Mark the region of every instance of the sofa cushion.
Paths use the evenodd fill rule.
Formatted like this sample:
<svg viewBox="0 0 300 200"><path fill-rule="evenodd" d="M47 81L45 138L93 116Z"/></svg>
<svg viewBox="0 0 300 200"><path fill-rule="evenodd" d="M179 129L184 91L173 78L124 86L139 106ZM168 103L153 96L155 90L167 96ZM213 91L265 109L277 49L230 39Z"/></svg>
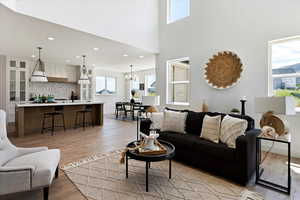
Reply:
<svg viewBox="0 0 300 200"><path fill-rule="evenodd" d="M221 115L223 120L223 118L227 115L225 113L211 112L197 112L184 110L180 112L187 112L186 125L185 131L190 134L197 135L199 136L201 133L203 121L205 115L214 116ZM246 131L247 131L251 130L255 128L254 121L252 118L246 115L242 116L242 115L229 114L229 116L241 119L247 120L248 123Z"/></svg>
<svg viewBox="0 0 300 200"><path fill-rule="evenodd" d="M207 115L204 117L201 134L200 138L206 139L215 143L219 143L220 133L221 117L220 115L212 117L211 117Z"/></svg>
<svg viewBox="0 0 300 200"><path fill-rule="evenodd" d="M245 131L247 127L248 122L246 120L233 117L226 115L222 121L221 125L221 129L220 140L224 143L226 143L228 147L233 148L237 147L236 146L236 140L239 136L244 135Z"/></svg>
<svg viewBox="0 0 300 200"><path fill-rule="evenodd" d="M200 136L202 128L203 120L206 114L205 112L199 112L189 111L187 115L186 122L186 127L185 129L186 133L192 134L195 135Z"/></svg>
<svg viewBox="0 0 300 200"><path fill-rule="evenodd" d="M43 151L22 156L16 158L6 163L5 167L29 166L34 166L32 185L34 188L46 186L50 185L52 181L55 174L56 169L60 160L60 150L56 149L52 149L52 150Z"/></svg>
<svg viewBox="0 0 300 200"><path fill-rule="evenodd" d="M164 113L162 112L155 112L151 114L150 119L152 123L151 122L150 128L153 129L159 129L161 130L163 126Z"/></svg>
<svg viewBox="0 0 300 200"><path fill-rule="evenodd" d="M163 125L161 130L164 131L172 131L181 133L185 133L185 124L187 113L185 112L179 112L175 111L165 110L164 112L163 121Z"/></svg>
<svg viewBox="0 0 300 200"><path fill-rule="evenodd" d="M235 161L236 159L236 153L235 149L230 148L225 145L226 144L220 143L215 143L203 139L198 136L189 134L184 134L173 132L161 132L160 135L159 139L167 141L171 143L175 146L175 153L180 150L183 149L186 151L190 151L195 153L200 157L207 157L205 156L213 157L217 159L219 159L231 161Z"/></svg>

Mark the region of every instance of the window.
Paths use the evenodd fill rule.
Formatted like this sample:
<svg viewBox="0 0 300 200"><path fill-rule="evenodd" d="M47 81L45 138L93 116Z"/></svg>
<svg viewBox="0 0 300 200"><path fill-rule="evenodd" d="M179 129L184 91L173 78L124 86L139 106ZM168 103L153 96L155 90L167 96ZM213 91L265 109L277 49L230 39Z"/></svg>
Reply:
<svg viewBox="0 0 300 200"><path fill-rule="evenodd" d="M293 96L295 99L297 107L300 107L300 56L299 58L300 50L300 38L292 38L294 39L289 39L270 42L270 67L269 74L271 75L269 81L269 96Z"/></svg>
<svg viewBox="0 0 300 200"><path fill-rule="evenodd" d="M116 92L116 78L112 77L98 76L96 78L96 94L115 94Z"/></svg>
<svg viewBox="0 0 300 200"><path fill-rule="evenodd" d="M146 96L156 96L156 85L155 87L156 82L156 78L155 74L150 74L152 75L146 75L145 78L146 86L146 90L145 92Z"/></svg>
<svg viewBox="0 0 300 200"><path fill-rule="evenodd" d="M189 16L190 14L190 0L168 0L168 12L167 10L168 16L167 23L171 23Z"/></svg>
<svg viewBox="0 0 300 200"><path fill-rule="evenodd" d="M190 82L190 63L188 58L182 58L184 59L172 60L167 62L167 104L185 105L189 105Z"/></svg>

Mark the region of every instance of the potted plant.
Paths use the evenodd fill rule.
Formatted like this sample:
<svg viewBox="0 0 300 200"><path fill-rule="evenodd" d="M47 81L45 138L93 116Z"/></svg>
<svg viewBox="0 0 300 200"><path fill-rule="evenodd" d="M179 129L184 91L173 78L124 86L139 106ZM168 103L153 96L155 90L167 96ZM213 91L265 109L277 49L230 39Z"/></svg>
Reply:
<svg viewBox="0 0 300 200"><path fill-rule="evenodd" d="M232 114L240 114L240 110L236 108L234 108L229 112Z"/></svg>

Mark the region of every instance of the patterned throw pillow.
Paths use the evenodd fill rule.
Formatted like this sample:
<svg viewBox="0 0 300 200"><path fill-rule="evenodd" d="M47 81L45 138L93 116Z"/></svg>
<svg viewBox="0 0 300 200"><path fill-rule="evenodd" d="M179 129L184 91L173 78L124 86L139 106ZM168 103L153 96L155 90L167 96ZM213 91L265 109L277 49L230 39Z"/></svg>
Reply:
<svg viewBox="0 0 300 200"><path fill-rule="evenodd" d="M159 129L161 130L163 126L163 122L164 114L163 112L153 112L155 113L151 113L150 119L152 123L151 122L150 128L153 129Z"/></svg>
<svg viewBox="0 0 300 200"><path fill-rule="evenodd" d="M248 122L245 120L229 116L230 115L226 115L222 121L221 126L221 134L220 139L223 143L227 144L228 147L232 148L236 148L236 140L239 136L244 135L245 132L247 128Z"/></svg>
<svg viewBox="0 0 300 200"><path fill-rule="evenodd" d="M215 143L219 143L220 133L220 127L221 119L221 115L216 116L212 117L211 117L207 115L204 118L202 128L201 135L200 137L207 140L211 141Z"/></svg>
<svg viewBox="0 0 300 200"><path fill-rule="evenodd" d="M186 112L180 112L165 110L164 113L163 126L162 131L169 131L181 133L185 133L185 126L187 114Z"/></svg>

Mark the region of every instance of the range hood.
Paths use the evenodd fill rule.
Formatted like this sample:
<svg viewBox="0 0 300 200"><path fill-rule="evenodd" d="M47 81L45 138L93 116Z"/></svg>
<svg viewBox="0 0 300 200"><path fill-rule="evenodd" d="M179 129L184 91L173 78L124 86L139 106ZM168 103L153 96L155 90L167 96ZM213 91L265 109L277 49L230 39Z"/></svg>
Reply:
<svg viewBox="0 0 300 200"><path fill-rule="evenodd" d="M48 82L57 83L71 83L69 82L68 82L68 78L56 77L49 77L48 75L47 80L48 78Z"/></svg>

